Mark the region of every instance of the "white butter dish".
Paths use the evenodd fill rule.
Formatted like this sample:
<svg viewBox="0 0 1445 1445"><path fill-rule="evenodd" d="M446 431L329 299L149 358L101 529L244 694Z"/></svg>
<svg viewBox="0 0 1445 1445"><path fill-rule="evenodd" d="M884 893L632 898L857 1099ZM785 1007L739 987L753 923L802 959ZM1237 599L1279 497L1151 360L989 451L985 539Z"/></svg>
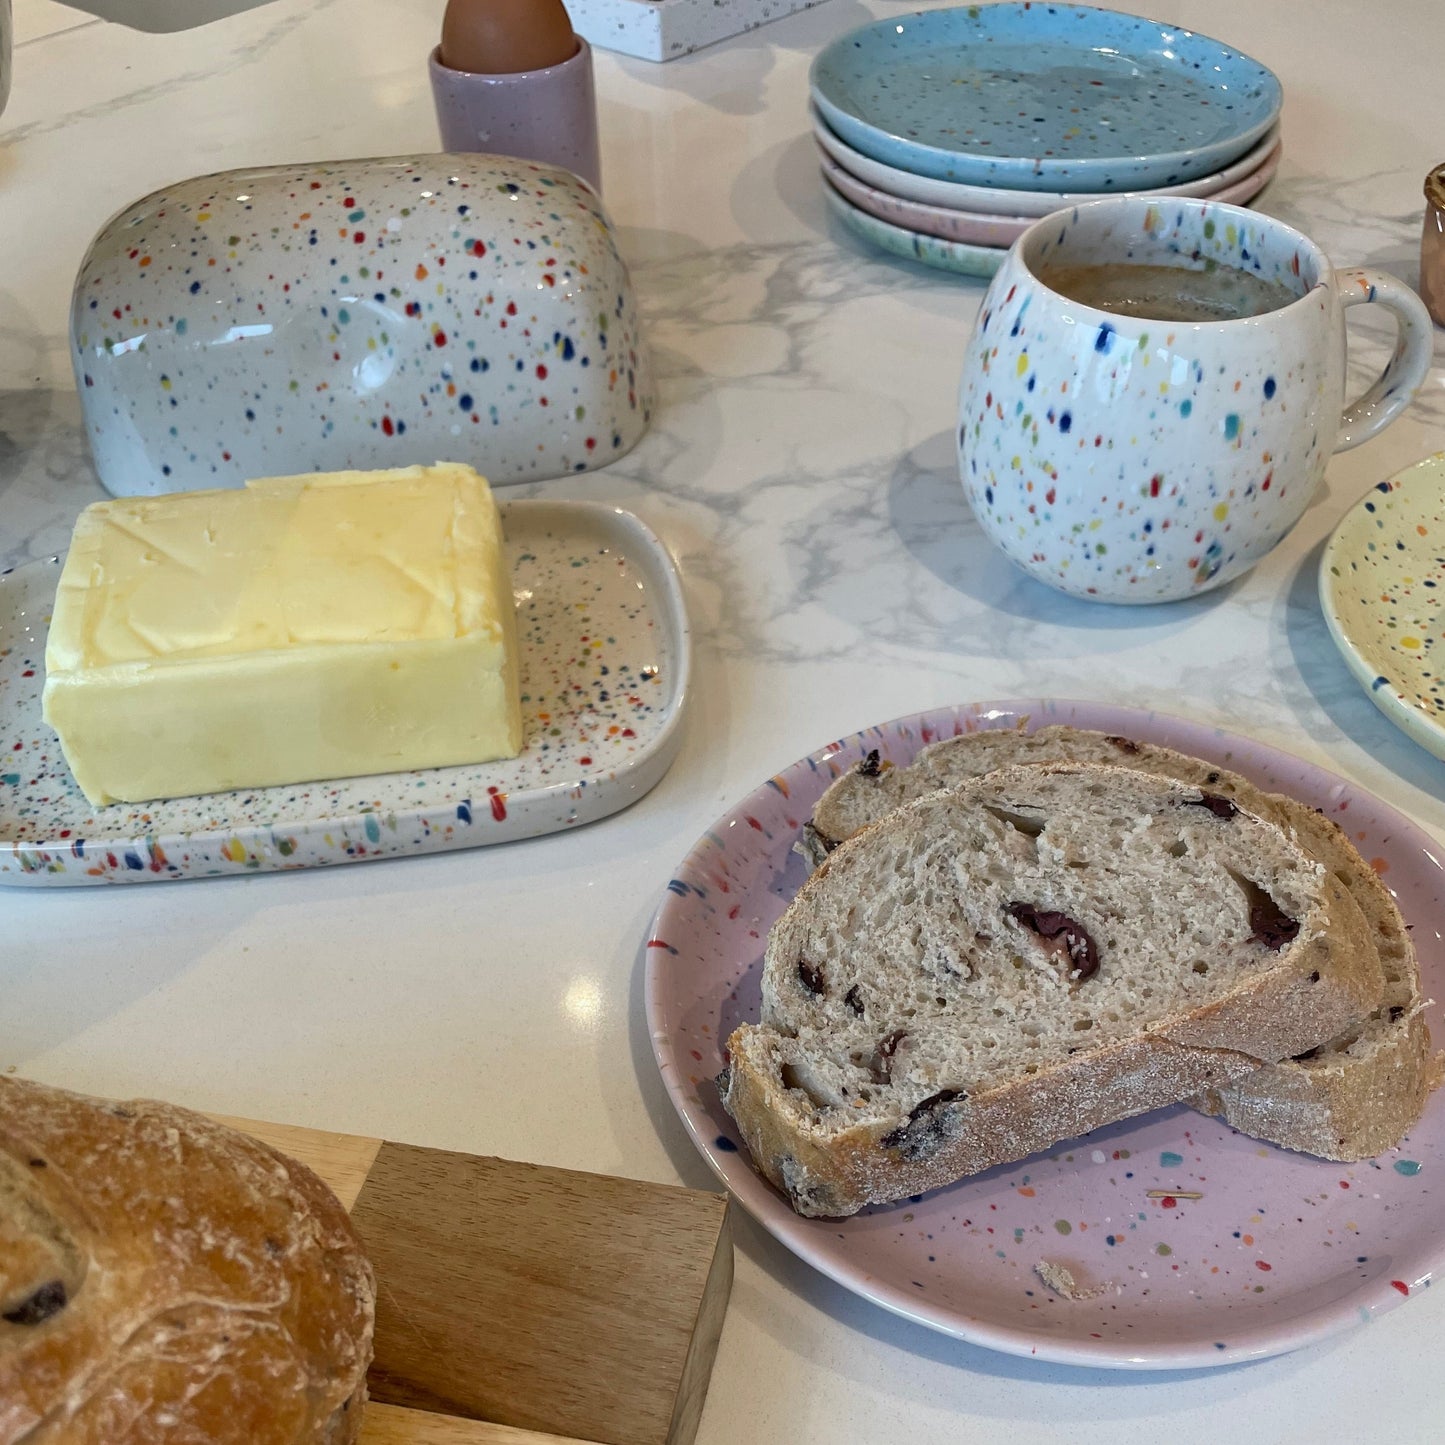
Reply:
<svg viewBox="0 0 1445 1445"><path fill-rule="evenodd" d="M300 868L481 846L574 827L606 817L640 798L664 776L680 745L691 648L680 579L666 547L636 516L589 502L515 501L501 504L517 612L525 746L520 757L496 762L96 809L85 800L40 713L45 643L59 572L58 559L28 564L0 577L0 885L76 885L138 882Z"/></svg>

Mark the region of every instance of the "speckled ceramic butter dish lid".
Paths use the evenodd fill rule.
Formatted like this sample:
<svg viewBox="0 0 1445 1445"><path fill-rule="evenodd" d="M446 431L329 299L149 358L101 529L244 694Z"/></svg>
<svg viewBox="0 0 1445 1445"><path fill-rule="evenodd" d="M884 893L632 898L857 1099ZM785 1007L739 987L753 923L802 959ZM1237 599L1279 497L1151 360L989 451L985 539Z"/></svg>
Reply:
<svg viewBox="0 0 1445 1445"><path fill-rule="evenodd" d="M462 461L499 484L586 472L624 455L648 428L654 391L633 290L610 220L595 192L567 170L491 155L463 154L374 159L236 171L178 182L131 205L103 226L82 262L72 301L71 358L100 481L115 494L130 495L241 485L247 477Z"/></svg>

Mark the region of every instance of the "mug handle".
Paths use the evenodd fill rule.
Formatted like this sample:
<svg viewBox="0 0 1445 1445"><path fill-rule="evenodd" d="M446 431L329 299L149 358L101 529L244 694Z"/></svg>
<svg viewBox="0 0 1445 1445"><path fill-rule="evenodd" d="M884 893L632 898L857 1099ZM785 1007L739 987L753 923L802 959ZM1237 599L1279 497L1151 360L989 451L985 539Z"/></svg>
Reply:
<svg viewBox="0 0 1445 1445"><path fill-rule="evenodd" d="M1397 417L1411 401L1427 375L1433 356L1435 327L1423 303L1412 290L1388 274L1370 269L1346 268L1335 272L1343 308L1378 302L1394 313L1399 325L1395 350L1380 376L1358 401L1347 407L1342 414L1335 452L1351 449L1374 436Z"/></svg>

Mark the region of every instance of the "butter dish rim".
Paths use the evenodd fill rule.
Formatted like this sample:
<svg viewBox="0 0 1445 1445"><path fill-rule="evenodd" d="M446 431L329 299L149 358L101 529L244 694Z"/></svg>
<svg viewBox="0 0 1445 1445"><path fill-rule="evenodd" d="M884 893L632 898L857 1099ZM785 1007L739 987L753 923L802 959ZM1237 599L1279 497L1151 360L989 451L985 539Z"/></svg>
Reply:
<svg viewBox="0 0 1445 1445"><path fill-rule="evenodd" d="M669 548L637 515L607 502L499 499L511 559L550 535L558 552L577 542L600 543L643 582L657 641L654 653L669 664L661 701L637 729L636 748L610 762L599 746L581 745L583 767L568 765L571 736L549 737L543 750L555 754L560 775L540 786L508 787L527 761L536 762L537 738L531 733L521 759L253 792L282 814L264 821L232 812L194 829L167 827L168 816L208 800L184 799L101 809L94 831L54 828L38 838L25 837L9 792L23 781L9 766L25 767L25 757L0 769L0 886L76 886L281 871L461 849L518 840L598 821L642 798L664 776L677 754L691 681L691 640L680 573ZM0 673L9 643L15 677L23 671L22 649L13 646L11 614L41 609L40 634L24 652L31 658L44 654L44 627L63 558L55 555L0 573ZM59 755L59 744L38 719L42 670L31 669L32 720L0 676L0 736L8 753L17 724L46 733L36 743ZM285 797L331 789L354 792L365 784L377 800L372 806L325 812L286 814ZM104 829L106 811L128 819L143 810L155 827ZM523 656L556 639L556 628L543 638L522 641ZM408 808L404 795L421 785L424 801Z"/></svg>

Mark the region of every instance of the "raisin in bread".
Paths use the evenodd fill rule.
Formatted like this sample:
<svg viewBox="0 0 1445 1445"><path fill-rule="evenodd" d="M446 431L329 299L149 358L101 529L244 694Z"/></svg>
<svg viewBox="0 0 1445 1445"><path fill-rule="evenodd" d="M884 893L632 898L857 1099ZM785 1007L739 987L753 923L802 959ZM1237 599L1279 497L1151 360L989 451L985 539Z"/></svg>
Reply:
<svg viewBox="0 0 1445 1445"><path fill-rule="evenodd" d="M112 1103L0 1076L0 1445L352 1445L361 1426L374 1317L372 1272L340 1203L314 1174L249 1137L185 1110L153 1102Z"/></svg>
<svg viewBox="0 0 1445 1445"><path fill-rule="evenodd" d="M1235 1085L1213 1089L1193 1103L1204 1111L1219 1114L1241 1131L1277 1144L1334 1159L1351 1161L1374 1156L1396 1145L1418 1118L1441 1073L1441 1057L1432 1053L1415 951L1393 896L1336 823L1292 798L1264 792L1234 772L1162 746L1065 726L1049 726L1030 733L996 730L964 734L927 746L907 768L893 768L872 754L837 780L819 801L805 835L805 851L812 860L902 802L1009 765L1074 761L1121 765L1207 787L1287 829L1349 889L1365 916L1384 975L1385 989L1379 1007L1307 1055L1262 1070Z"/></svg>
<svg viewBox="0 0 1445 1445"><path fill-rule="evenodd" d="M1091 765L1009 768L904 805L833 850L771 931L764 964L762 1020L734 1031L720 1088L755 1164L805 1215L836 1216L933 1188L1098 1127L1248 1076L1261 1065L1314 1048L1378 1004L1382 981L1361 913L1346 889L1282 830L1213 793L1135 771Z"/></svg>

